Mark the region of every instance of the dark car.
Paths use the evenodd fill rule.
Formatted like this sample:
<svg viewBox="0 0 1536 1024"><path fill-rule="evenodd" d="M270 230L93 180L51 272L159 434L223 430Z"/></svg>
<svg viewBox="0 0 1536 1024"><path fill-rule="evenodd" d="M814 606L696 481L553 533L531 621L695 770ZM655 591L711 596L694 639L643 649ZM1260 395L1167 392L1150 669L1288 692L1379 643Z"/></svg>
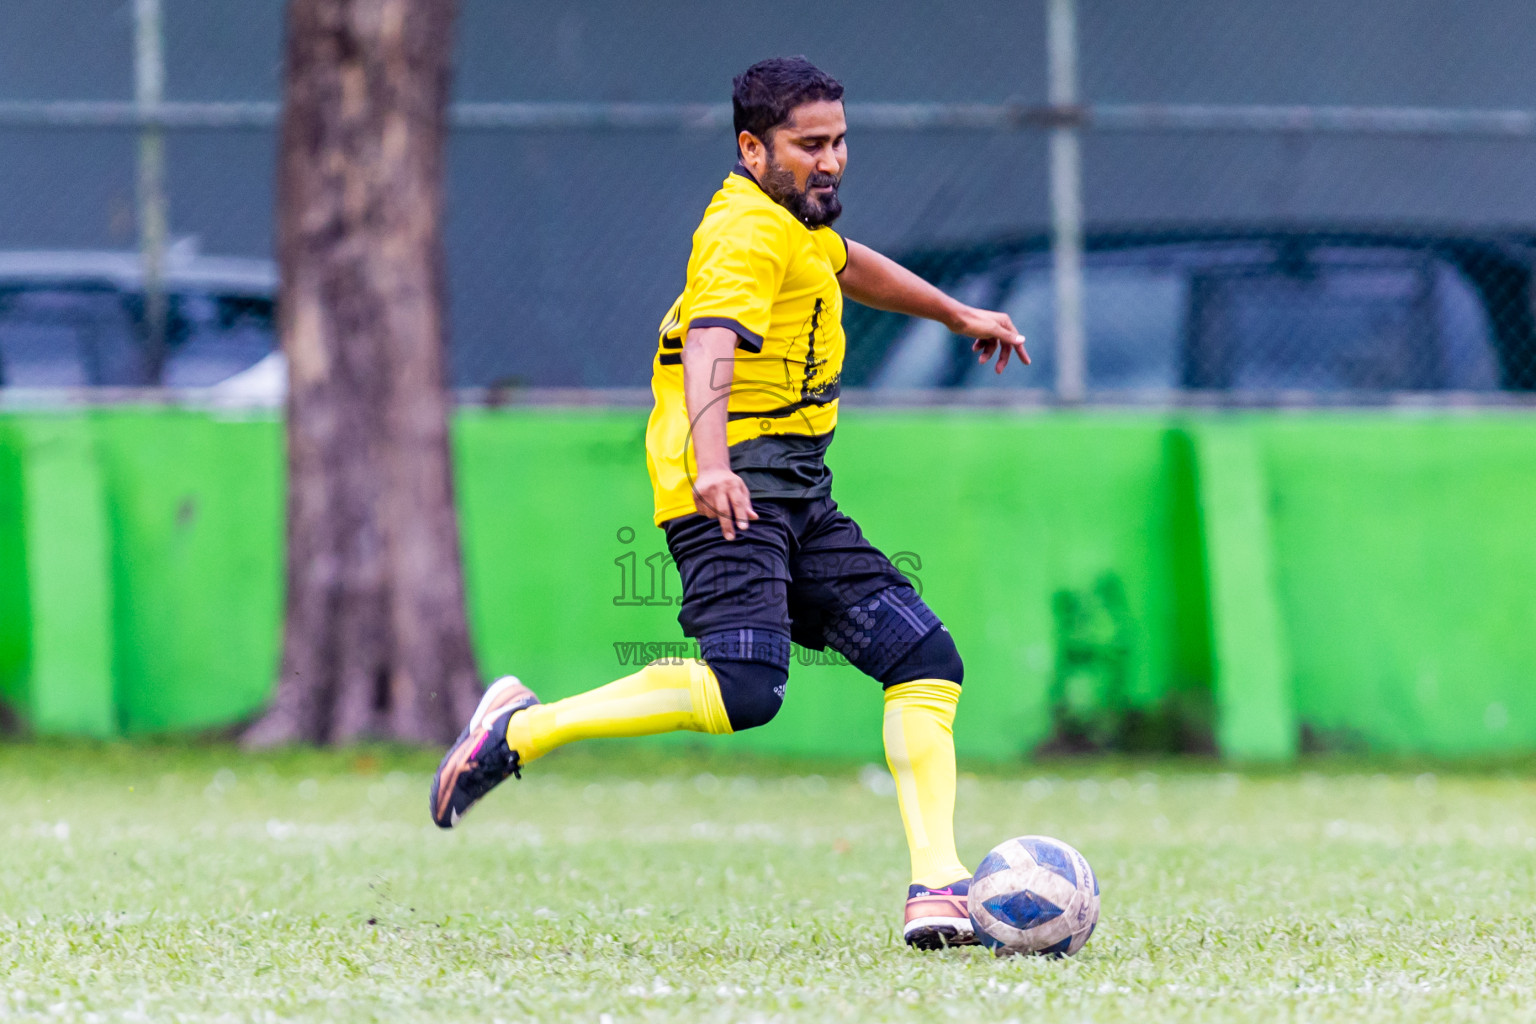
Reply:
<svg viewBox="0 0 1536 1024"><path fill-rule="evenodd" d="M274 315L275 270L270 261L200 256L181 245L168 251L164 273L166 316L163 346L151 345L146 327L142 262L135 252L0 252L0 387L35 389L95 387L202 388L227 382L273 356L275 346Z"/></svg>
<svg viewBox="0 0 1536 1024"><path fill-rule="evenodd" d="M1354 231L1258 229L1095 233L1085 240L1084 297L1088 387L1098 392L1131 393L1216 390L1257 394L1300 393L1362 394L1407 391L1536 391L1536 326L1532 314L1532 272L1536 262L1536 239ZM1051 388L1055 374L1052 261L1048 237L1030 237L910 253L901 262L965 301L1007 311L1028 339L1034 365L1023 373L994 374L940 326L850 305L850 351L844 379L849 385L879 388Z"/></svg>

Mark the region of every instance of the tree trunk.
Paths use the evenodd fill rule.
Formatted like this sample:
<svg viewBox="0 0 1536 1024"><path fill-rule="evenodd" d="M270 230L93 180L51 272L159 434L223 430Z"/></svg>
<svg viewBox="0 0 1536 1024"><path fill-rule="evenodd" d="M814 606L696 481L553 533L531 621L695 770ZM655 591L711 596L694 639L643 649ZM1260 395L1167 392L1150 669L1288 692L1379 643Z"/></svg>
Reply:
<svg viewBox="0 0 1536 1024"><path fill-rule="evenodd" d="M453 0L291 0L288 10L285 96L279 169L278 224L281 337L289 368L286 603L281 671L275 704L245 736L250 746L297 742L340 743L372 737L431 743L453 739L481 691L468 634L450 461L444 349L444 282L440 224L446 111L450 79Z"/></svg>

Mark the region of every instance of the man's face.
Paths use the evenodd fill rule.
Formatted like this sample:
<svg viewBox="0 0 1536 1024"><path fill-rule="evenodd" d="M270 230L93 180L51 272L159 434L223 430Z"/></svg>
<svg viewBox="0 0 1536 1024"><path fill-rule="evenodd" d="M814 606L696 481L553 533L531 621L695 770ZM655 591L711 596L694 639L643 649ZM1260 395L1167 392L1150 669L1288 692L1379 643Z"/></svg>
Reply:
<svg viewBox="0 0 1536 1024"><path fill-rule="evenodd" d="M843 210L837 191L847 162L846 123L842 102L814 101L794 108L787 122L770 132L760 158L748 162L765 192L808 226L813 228L832 224Z"/></svg>

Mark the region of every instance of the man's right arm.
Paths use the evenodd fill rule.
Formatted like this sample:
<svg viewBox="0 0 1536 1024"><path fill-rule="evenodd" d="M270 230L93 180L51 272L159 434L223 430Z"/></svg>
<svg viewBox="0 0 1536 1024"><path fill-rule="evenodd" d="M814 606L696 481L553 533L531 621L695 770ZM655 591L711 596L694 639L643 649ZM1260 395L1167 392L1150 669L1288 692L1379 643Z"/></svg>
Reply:
<svg viewBox="0 0 1536 1024"><path fill-rule="evenodd" d="M725 327L697 327L687 332L682 353L685 398L690 422L691 440L697 471L693 489L697 512L719 521L724 539L732 540L758 517L752 508L748 489L744 481L731 470L727 440L728 406L738 334ZM716 387L717 380L725 383Z"/></svg>

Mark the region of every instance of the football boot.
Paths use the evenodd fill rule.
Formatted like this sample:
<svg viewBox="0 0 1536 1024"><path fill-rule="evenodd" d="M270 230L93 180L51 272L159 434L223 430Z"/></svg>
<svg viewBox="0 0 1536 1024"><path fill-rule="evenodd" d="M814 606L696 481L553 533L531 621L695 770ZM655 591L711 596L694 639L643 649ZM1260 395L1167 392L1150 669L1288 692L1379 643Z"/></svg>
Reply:
<svg viewBox="0 0 1536 1024"><path fill-rule="evenodd" d="M507 727L512 714L539 703L535 694L515 677L508 676L495 681L486 691L462 733L444 756L433 779L430 796L430 812L435 823L444 830L454 827L471 806L509 776L520 776L520 759L518 753L509 749L506 740Z"/></svg>
<svg viewBox="0 0 1536 1024"><path fill-rule="evenodd" d="M953 946L978 944L968 909L968 894L971 878L966 878L939 889L917 884L910 885L906 903L903 936L905 942L914 948L927 950Z"/></svg>

